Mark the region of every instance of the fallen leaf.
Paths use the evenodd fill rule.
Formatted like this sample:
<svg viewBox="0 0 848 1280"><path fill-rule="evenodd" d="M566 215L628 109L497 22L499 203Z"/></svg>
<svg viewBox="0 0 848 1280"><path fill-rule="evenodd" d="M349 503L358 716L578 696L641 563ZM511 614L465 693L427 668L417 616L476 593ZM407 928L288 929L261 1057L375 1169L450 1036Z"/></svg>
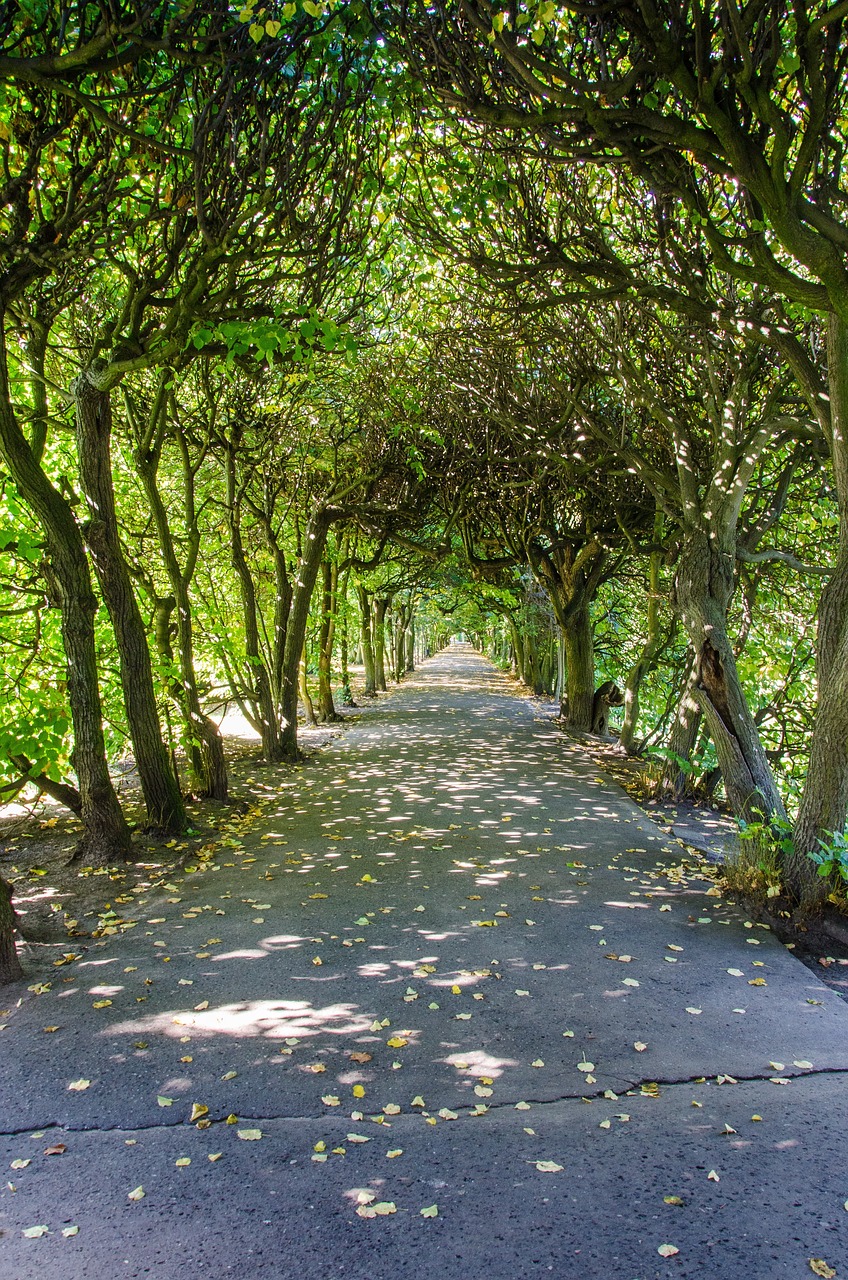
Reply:
<svg viewBox="0 0 848 1280"><path fill-rule="evenodd" d="M173 1105L174 1099L160 1094L157 1098L157 1104L161 1107L168 1107Z"/></svg>
<svg viewBox="0 0 848 1280"><path fill-rule="evenodd" d="M185 1167L191 1164L191 1158L187 1157L179 1157L175 1162L175 1167Z"/></svg>
<svg viewBox="0 0 848 1280"><path fill-rule="evenodd" d="M218 1152L214 1153L207 1154L207 1160L210 1162L217 1162L222 1156L223 1152Z"/></svg>
<svg viewBox="0 0 848 1280"><path fill-rule="evenodd" d="M78 1225L72 1225L62 1229L62 1237L69 1238L78 1235L80 1229Z"/></svg>
<svg viewBox="0 0 848 1280"><path fill-rule="evenodd" d="M83 1079L76 1080L68 1084L67 1089L70 1091L83 1091L89 1088L91 1084L91 1080Z"/></svg>
<svg viewBox="0 0 848 1280"><path fill-rule="evenodd" d="M209 1108L204 1104L197 1103L193 1103L189 1119L191 1123L195 1122L208 1114Z"/></svg>
<svg viewBox="0 0 848 1280"><path fill-rule="evenodd" d="M685 1011L692 1015L700 1015L703 1011L699 1008L695 1007L686 1007Z"/></svg>
<svg viewBox="0 0 848 1280"><path fill-rule="evenodd" d="M679 1196L669 1195L663 1198L665 1204L678 1207L683 1206L684 1202Z"/></svg>
<svg viewBox="0 0 848 1280"><path fill-rule="evenodd" d="M659 1246L657 1250L658 1253L661 1257L666 1258L679 1254L679 1249L673 1245L668 1243L664 1243Z"/></svg>
<svg viewBox="0 0 848 1280"><path fill-rule="evenodd" d="M372 1056L370 1053L361 1051L354 1051L349 1054L349 1059L353 1062L363 1064L372 1060ZM399 1047L399 1045L394 1045L391 1041L386 1042L392 1047ZM403 1045L408 1041L402 1041Z"/></svg>
<svg viewBox="0 0 848 1280"><path fill-rule="evenodd" d="M43 1153L45 1156L60 1155L64 1154L67 1149L65 1144L61 1143L57 1143L45 1149Z"/></svg>
<svg viewBox="0 0 848 1280"><path fill-rule="evenodd" d="M21 1170L27 1167L31 1163L31 1159L16 1159L11 1162L10 1168L14 1170Z"/></svg>
<svg viewBox="0 0 848 1280"><path fill-rule="evenodd" d="M626 978L622 980L622 984L627 986L636 988L640 986L639 981L631 978Z"/></svg>
<svg viewBox="0 0 848 1280"><path fill-rule="evenodd" d="M577 1064L577 1069L583 1072L592 1072L595 1068L593 1063L583 1060Z"/></svg>
<svg viewBox="0 0 848 1280"><path fill-rule="evenodd" d="M817 1258L810 1258L809 1265L812 1272L825 1280L830 1280L837 1275L836 1270L830 1267L823 1259Z"/></svg>
<svg viewBox="0 0 848 1280"><path fill-rule="evenodd" d="M322 1095L321 1100L326 1106L335 1107L340 1105L340 1100L338 1096L332 1095Z"/></svg>
<svg viewBox="0 0 848 1280"><path fill-rule="evenodd" d="M563 1170L563 1166L553 1161L547 1160L543 1160L534 1162L537 1170L541 1172L558 1172Z"/></svg>
<svg viewBox="0 0 848 1280"><path fill-rule="evenodd" d="M421 1216L425 1218L434 1218L438 1216L438 1206L435 1204L424 1208L419 1211Z"/></svg>
<svg viewBox="0 0 848 1280"><path fill-rule="evenodd" d="M38 1238L47 1234L49 1230L48 1225L37 1225L22 1230L22 1235L27 1238Z"/></svg>
<svg viewBox="0 0 848 1280"><path fill-rule="evenodd" d="M111 1006L113 1002L109 999L106 999L93 1002L92 1007L96 1009L99 1009Z"/></svg>
<svg viewBox="0 0 848 1280"><path fill-rule="evenodd" d="M386 1041L388 1047L399 1048L406 1046L409 1040L405 1037L395 1036ZM365 1060L370 1060L371 1055L350 1054L351 1060L359 1062Z"/></svg>
<svg viewBox="0 0 848 1280"><path fill-rule="evenodd" d="M714 1170L710 1170L707 1176L709 1181L710 1180L716 1183L720 1182L720 1177L718 1173Z"/></svg>
<svg viewBox="0 0 848 1280"><path fill-rule="evenodd" d="M242 1140L247 1141L253 1141L260 1140L263 1135L261 1129L237 1129L237 1137Z"/></svg>
<svg viewBox="0 0 848 1280"><path fill-rule="evenodd" d="M397 1148L386 1151L386 1157L390 1159L396 1158L403 1154L403 1148Z"/></svg>
<svg viewBox="0 0 848 1280"><path fill-rule="evenodd" d="M140 1185L130 1192L128 1194L128 1199L132 1201L139 1201L145 1197L145 1193L143 1187Z"/></svg>

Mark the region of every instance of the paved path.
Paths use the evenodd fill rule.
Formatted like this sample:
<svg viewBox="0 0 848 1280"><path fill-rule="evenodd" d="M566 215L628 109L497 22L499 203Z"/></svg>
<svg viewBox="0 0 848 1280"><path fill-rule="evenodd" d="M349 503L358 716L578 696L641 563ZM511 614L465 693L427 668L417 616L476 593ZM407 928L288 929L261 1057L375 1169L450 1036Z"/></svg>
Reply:
<svg viewBox="0 0 848 1280"><path fill-rule="evenodd" d="M110 1280L114 1277L346 1277L350 1280L511 1280L541 1276L642 1280L670 1276L717 1280L802 1280L817 1257L848 1278L848 1007L764 930L717 900L697 864L680 866L681 853L489 664L465 648L437 657L270 795L264 811L209 850L209 868L179 876L121 911L138 926L90 946L83 958L45 976L51 988L13 1009L0 1036L0 1160L14 1189L0 1190L0 1275L5 1280ZM25 1239L22 1229L44 1225L50 1234Z"/></svg>

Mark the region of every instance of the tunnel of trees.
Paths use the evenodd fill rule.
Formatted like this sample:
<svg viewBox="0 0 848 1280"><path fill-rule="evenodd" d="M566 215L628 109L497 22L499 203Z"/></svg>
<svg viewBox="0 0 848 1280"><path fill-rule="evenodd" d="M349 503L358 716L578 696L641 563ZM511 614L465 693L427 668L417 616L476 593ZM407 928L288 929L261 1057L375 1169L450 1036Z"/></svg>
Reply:
<svg viewBox="0 0 848 1280"><path fill-rule="evenodd" d="M0 59L0 632L2 639L1 797L44 791L79 817L79 862L103 867L135 856L109 766L133 757L151 830L170 837L186 829L188 800L228 801L227 752L215 712L235 705L257 733L267 762L296 762L298 716L331 723L351 700L350 666L364 669L364 697L373 697L458 632L559 708L566 731L615 734L623 751L644 758L657 795L716 797L752 835L750 884L798 915L846 905L848 758L848 7L829 0L616 3L482 0L323 0L169 3L159 0L23 0L3 6ZM0 880L0 978L15 977L11 892Z"/></svg>

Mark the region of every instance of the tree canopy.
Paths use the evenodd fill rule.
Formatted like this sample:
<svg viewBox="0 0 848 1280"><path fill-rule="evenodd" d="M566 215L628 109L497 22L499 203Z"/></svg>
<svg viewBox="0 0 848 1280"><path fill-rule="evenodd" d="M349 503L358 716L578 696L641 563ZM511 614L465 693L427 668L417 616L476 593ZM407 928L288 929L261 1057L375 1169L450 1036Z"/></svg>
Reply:
<svg viewBox="0 0 848 1280"><path fill-rule="evenodd" d="M132 756L150 828L170 837L187 827L187 802L228 799L227 751L218 713L237 706L271 763L296 761L298 716L332 721L352 699L351 667L368 698L460 631L550 702L570 733L615 734L622 750L642 758L657 794L718 796L754 838L748 887L779 897L787 913L846 905L848 780L848 317L845 147L848 128L847 9L836 2L686 5L435 0L425 5L347 0L191 4L23 0L5 7L0 28L0 604L4 706L0 753L2 794L45 791L80 818L79 860L97 866L133 857L133 841L109 768ZM0 971L12 965L10 920L0 893Z"/></svg>

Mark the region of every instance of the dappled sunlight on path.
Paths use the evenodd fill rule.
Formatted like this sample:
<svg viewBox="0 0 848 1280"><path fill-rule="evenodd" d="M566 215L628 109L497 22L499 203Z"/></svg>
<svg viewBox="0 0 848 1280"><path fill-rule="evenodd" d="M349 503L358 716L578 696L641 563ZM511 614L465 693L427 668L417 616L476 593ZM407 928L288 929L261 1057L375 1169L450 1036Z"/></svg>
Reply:
<svg viewBox="0 0 848 1280"><path fill-rule="evenodd" d="M167 879L156 897L136 901L127 931L99 939L31 991L3 1034L9 1064L0 1083L0 1102L8 1133L58 1124L79 1138L117 1128L138 1134L112 1150L120 1187L165 1176L147 1171L143 1151L171 1141L195 1149L197 1194L214 1194L227 1160L264 1204L272 1171L285 1169L331 1231L351 1220L352 1186L401 1201L418 1182L418 1202L440 1187L441 1212L466 1222L463 1195L509 1196L518 1231L525 1183L547 1232L553 1205L568 1218L575 1179L552 1186L548 1164L586 1174L584 1221L603 1221L604 1181L627 1179L632 1198L660 1145L672 1188L718 1164L723 1175L747 1187L753 1167L790 1182L802 1128L781 1094L790 1088L802 1108L848 1066L848 1009L771 936L718 897L710 867L661 833L501 672L467 648L456 647L428 661L392 695L364 708L321 756L285 775L258 815L237 818L197 867ZM702 1208L727 1225L728 1200L704 1172L697 1176ZM782 1120L751 1126L755 1106ZM750 1103L742 1088L775 1095ZM780 1228L778 1199L764 1213ZM16 1224L20 1198L2 1210ZM249 1160L239 1133L257 1144ZM503 1182L492 1184L495 1151Z"/></svg>

